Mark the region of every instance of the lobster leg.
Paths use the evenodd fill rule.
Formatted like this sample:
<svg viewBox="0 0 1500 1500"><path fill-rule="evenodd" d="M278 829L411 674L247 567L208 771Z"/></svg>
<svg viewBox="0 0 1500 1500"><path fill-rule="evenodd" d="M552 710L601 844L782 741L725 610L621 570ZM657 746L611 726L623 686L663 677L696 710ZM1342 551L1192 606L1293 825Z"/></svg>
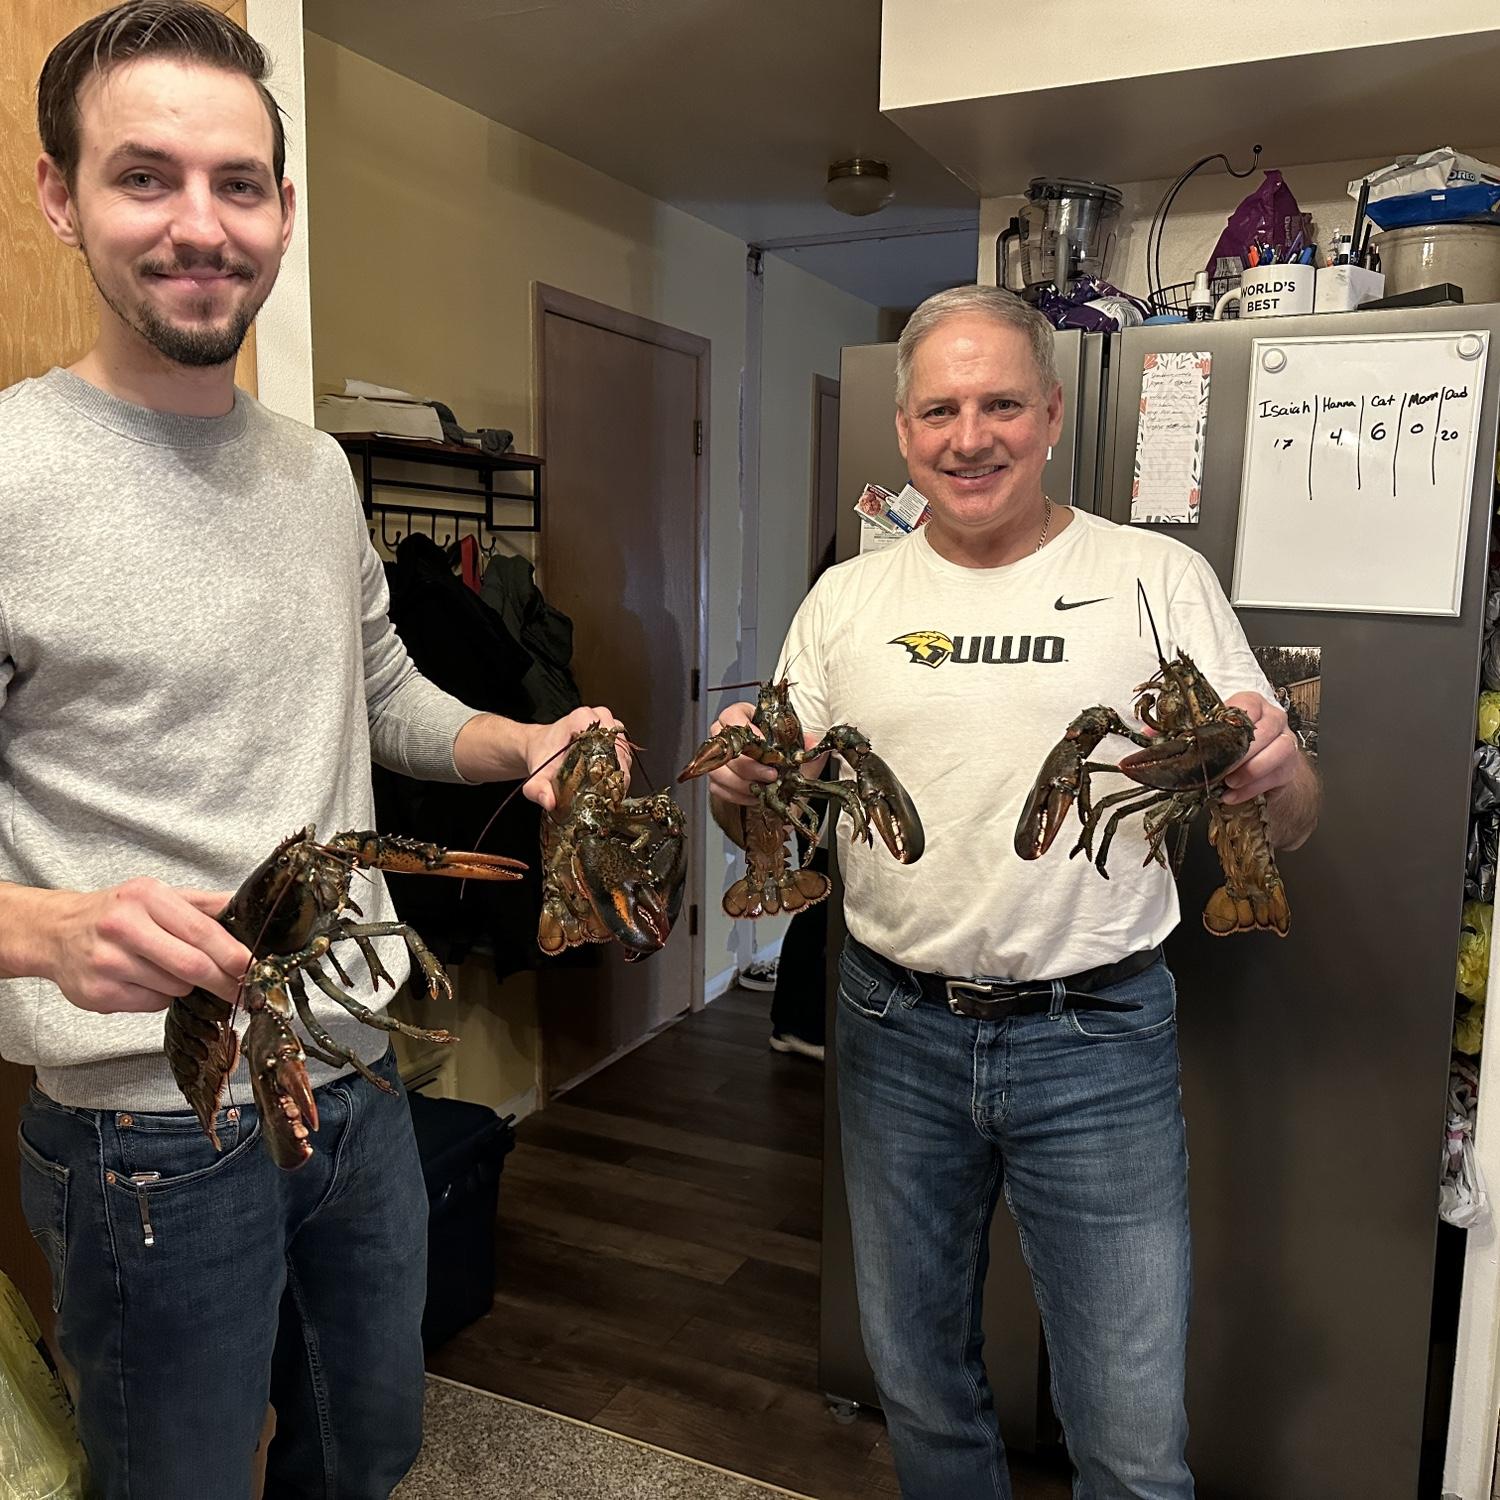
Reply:
<svg viewBox="0 0 1500 1500"><path fill-rule="evenodd" d="M304 987L297 983L292 988L293 999L298 1015L309 1034L331 1056L336 1065L349 1064L364 1078L387 1094L394 1094L396 1089L373 1072L356 1054L341 1045L318 1021L313 1011Z"/></svg>
<svg viewBox="0 0 1500 1500"><path fill-rule="evenodd" d="M303 1046L306 1053L329 1066L341 1068L346 1060L341 1056L318 1046L314 1041L304 1039ZM287 989L300 1016L307 1003L307 995L300 974L294 974L288 978ZM320 1027L318 1035L323 1033Z"/></svg>
<svg viewBox="0 0 1500 1500"><path fill-rule="evenodd" d="M458 1038L444 1029L425 1029L414 1026L384 1012L373 1011L336 985L314 964L309 964L304 971L321 990L363 1024L388 1033L398 1033L415 1039L441 1043L456 1042Z"/></svg>
<svg viewBox="0 0 1500 1500"><path fill-rule="evenodd" d="M360 924L340 923L339 936L351 938L359 944L371 969L372 979L383 978L394 987L394 982L379 962L368 939L383 936L401 936L427 983L430 997L435 1001L451 997L451 984L443 967L412 928L403 922ZM378 966L379 976L374 972Z"/></svg>

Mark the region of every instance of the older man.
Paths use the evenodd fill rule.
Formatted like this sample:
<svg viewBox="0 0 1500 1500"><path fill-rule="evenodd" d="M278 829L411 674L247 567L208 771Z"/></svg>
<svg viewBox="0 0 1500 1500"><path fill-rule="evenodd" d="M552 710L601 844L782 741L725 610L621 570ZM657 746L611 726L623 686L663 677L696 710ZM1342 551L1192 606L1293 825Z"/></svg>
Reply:
<svg viewBox="0 0 1500 1500"><path fill-rule="evenodd" d="M981 1301L989 1224L1001 1192L1015 1218L1045 1326L1056 1403L1078 1477L1078 1500L1183 1500L1192 1495L1183 1394L1189 1275L1185 1141L1179 1101L1174 984L1158 946L1179 920L1175 885L1130 824L1116 837L1108 883L1082 858L1017 859L1012 836L1033 776L1073 715L1089 704L1127 705L1159 663L1136 600L1143 587L1168 651L1185 648L1224 697L1254 721L1253 746L1227 780L1229 803L1263 796L1274 842L1295 848L1315 825L1318 787L1207 563L1177 541L1075 511L1044 493L1043 470L1064 415L1048 323L1010 293L967 286L934 296L914 313L899 342L895 421L912 482L932 505L929 525L898 545L830 569L798 610L781 658L795 663L795 704L811 734L843 721L859 725L910 789L926 828L926 853L910 867L841 837L849 940L842 958L836 1041L843 1145L864 1335L885 1410L904 1495L914 1500L992 1500L1012 1493L981 1354ZM713 773L713 794L742 803L771 771L744 757ZM922 632L941 632L953 651L913 647ZM747 722L750 705L738 704L720 722Z"/></svg>

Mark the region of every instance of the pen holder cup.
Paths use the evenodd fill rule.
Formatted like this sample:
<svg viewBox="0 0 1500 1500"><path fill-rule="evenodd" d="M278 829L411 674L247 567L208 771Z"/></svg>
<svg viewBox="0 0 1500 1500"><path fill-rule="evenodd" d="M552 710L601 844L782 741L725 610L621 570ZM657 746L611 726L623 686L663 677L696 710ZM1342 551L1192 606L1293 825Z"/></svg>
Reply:
<svg viewBox="0 0 1500 1500"><path fill-rule="evenodd" d="M1364 303L1378 299L1384 295L1385 275L1352 264L1317 267L1313 310L1318 313L1351 311Z"/></svg>
<svg viewBox="0 0 1500 1500"><path fill-rule="evenodd" d="M1316 268L1298 262L1246 269L1242 275L1239 286L1231 289L1220 298L1215 308L1215 318L1221 317L1230 300L1238 301L1240 318L1309 314L1314 311Z"/></svg>

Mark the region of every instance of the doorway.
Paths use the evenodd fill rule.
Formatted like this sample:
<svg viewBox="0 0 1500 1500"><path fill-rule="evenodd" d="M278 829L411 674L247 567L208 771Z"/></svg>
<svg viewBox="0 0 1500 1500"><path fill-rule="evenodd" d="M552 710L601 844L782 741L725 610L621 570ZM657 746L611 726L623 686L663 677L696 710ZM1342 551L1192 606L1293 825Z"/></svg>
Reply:
<svg viewBox="0 0 1500 1500"><path fill-rule="evenodd" d="M539 283L535 289L537 440L547 467L547 498L540 537L539 570L548 597L574 621L574 674L585 702L609 705L639 747L634 792L670 785L697 745L696 699L701 695L706 629L706 523L710 341ZM641 963L624 964L611 952L596 966L543 972L540 996L543 1086L549 1097L704 1000L697 903L702 880L703 793L693 786L680 798L687 816L691 854L681 926L688 935Z"/></svg>

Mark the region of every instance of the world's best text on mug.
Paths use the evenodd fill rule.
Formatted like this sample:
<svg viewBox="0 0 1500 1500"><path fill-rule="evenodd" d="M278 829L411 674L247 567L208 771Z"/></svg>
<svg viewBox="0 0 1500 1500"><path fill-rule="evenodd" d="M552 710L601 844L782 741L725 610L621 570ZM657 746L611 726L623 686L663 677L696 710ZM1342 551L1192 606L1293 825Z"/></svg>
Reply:
<svg viewBox="0 0 1500 1500"><path fill-rule="evenodd" d="M1292 263L1248 269L1243 272L1239 286L1224 294L1215 310L1215 316L1221 316L1224 308L1232 300L1239 301L1239 314L1242 318L1309 314L1313 311L1316 270L1314 266Z"/></svg>

